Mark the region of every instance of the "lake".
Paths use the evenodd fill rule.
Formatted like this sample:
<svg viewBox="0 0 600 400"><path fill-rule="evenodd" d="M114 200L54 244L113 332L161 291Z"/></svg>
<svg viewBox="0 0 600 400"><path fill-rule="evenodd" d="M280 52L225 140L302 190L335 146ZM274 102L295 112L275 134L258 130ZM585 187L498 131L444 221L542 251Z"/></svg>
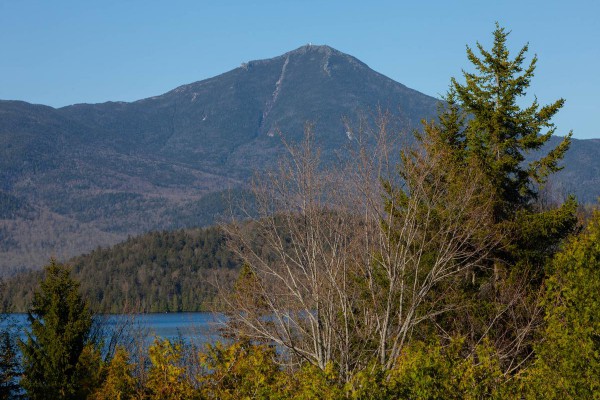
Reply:
<svg viewBox="0 0 600 400"><path fill-rule="evenodd" d="M102 315L98 317L102 323L104 329L109 333L124 327L132 334L141 335L150 341L155 337L170 339L180 339L197 343L213 342L219 339L218 329L221 325L224 319L223 315L219 314L203 312L193 312L189 313L164 313L121 315ZM6 327L9 323L21 330L29 327L26 314L9 314L7 319L0 323L0 328ZM20 336L24 338L24 332Z"/></svg>

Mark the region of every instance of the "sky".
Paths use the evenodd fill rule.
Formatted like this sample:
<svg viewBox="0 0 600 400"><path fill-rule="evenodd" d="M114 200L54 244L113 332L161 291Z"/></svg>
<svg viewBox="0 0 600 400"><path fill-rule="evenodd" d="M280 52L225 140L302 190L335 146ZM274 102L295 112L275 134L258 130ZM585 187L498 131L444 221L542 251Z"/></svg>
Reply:
<svg viewBox="0 0 600 400"><path fill-rule="evenodd" d="M61 1L0 0L0 100L19 100L58 107L78 103L94 103L108 101L132 101L161 94L181 85L209 78L237 67L246 61L274 57L308 43L328 45L356 57L377 71L407 86L437 98L446 92L452 76L461 81L463 69L470 69L464 49L479 42L489 49L496 20L511 32L508 45L515 52L528 42L531 56L538 54L538 66L529 91L529 101L534 94L542 105L564 97L567 103L554 119L560 136L572 129L576 138L600 138L600 129L596 120L600 113L600 4L598 0L441 1L390 1L284 0L156 1L147 0Z"/></svg>

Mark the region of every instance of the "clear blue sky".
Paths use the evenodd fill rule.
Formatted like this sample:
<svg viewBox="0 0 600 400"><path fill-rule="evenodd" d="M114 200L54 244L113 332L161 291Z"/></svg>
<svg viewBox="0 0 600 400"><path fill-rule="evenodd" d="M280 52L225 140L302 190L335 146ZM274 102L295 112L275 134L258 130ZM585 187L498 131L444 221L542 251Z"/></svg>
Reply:
<svg viewBox="0 0 600 400"><path fill-rule="evenodd" d="M309 42L329 45L358 58L377 71L426 94L438 96L446 91L451 76L459 77L463 68L468 68L464 46L478 41L488 47L495 21L511 30L510 45L515 51L526 42L530 42L530 54L537 53L539 60L537 72L530 90L544 104L563 96L568 102L555 120L561 134L573 129L577 138L600 137L600 128L597 122L600 110L600 2L591 0L501 1L322 1L199 1L60 1L0 0L0 99L18 99L57 107L82 102L91 103L112 100L131 101L163 93L179 85L205 79L234 68L249 60L274 57Z"/></svg>

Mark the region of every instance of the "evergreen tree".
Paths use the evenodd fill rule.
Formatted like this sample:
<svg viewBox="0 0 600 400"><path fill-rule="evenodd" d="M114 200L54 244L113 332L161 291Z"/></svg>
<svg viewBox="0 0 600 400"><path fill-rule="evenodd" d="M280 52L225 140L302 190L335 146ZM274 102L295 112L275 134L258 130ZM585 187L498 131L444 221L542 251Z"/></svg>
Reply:
<svg viewBox="0 0 600 400"><path fill-rule="evenodd" d="M552 263L552 272L545 286L544 305L546 306L545 327L542 341L536 345L536 359L524 378L523 385L528 398L560 399L569 398L600 398L600 317L600 213L596 212L586 229L567 244L563 250L557 254Z"/></svg>
<svg viewBox="0 0 600 400"><path fill-rule="evenodd" d="M537 60L535 56L526 68L522 67L528 48L527 44L519 51L515 58L511 60L506 43L509 32L495 24L493 49L487 52L480 43L476 43L482 57L477 57L471 48L467 47L468 58L479 73L464 72L465 84L460 84L453 78L452 85L460 105L470 116L464 135L464 139L468 152L468 156L476 158L496 188L498 197L496 216L499 220L510 218L520 207L529 205L537 196L533 183L544 183L550 174L559 170L558 163L570 145L571 131L557 147L540 159L523 165L526 153L540 149L557 130L550 121L564 104L564 99L560 99L549 105L540 107L536 99L529 107L521 108L518 103L519 99L524 96L533 76Z"/></svg>
<svg viewBox="0 0 600 400"><path fill-rule="evenodd" d="M573 229L576 223L575 213L577 204L572 197L559 209L542 211L535 208L539 186L545 184L549 175L563 168L558 164L570 146L571 131L566 135L558 145L539 159L526 162L526 155L532 151L540 150L557 130L551 120L564 104L564 98L545 106L540 106L536 99L528 106L524 108L519 105L520 99L525 96L534 74L537 59L536 55L525 68L524 64L529 45L524 45L512 59L506 43L510 32L496 24L493 47L490 52L477 42L480 57L467 45L467 56L477 72L463 72L466 83L462 84L453 78L447 108L440 119L444 132L442 139L447 145L459 151L464 163L468 159L471 165L476 165L487 177L494 191L494 218L507 238L503 252L496 252L497 260L507 264L519 264L533 267L535 276L539 279L541 266L556 250L558 245ZM461 118L461 111L470 117L465 120Z"/></svg>
<svg viewBox="0 0 600 400"><path fill-rule="evenodd" d="M564 103L563 98L547 106L540 106L536 100L526 108L520 106L533 78L537 57L524 66L528 46L523 46L513 59L507 47L508 32L496 24L492 49L488 51L478 43L479 56L468 46L467 55L474 67L474 72L464 72L465 84L453 79L437 122L426 123L423 132L418 137L427 156L444 160L441 175L450 182L458 170L465 176L479 177L483 174L492 202L492 225L483 229L492 229L497 240L491 252L484 257L476 268L444 290L444 301L450 309L460 304L460 312L440 316L436 323L442 330L470 338L470 346L474 346L484 337L489 337L496 347L507 370L515 369L532 351L534 326L540 321L536 306L538 289L546 276L545 267L566 237L574 231L577 223L575 198L570 198L557 208L543 208L538 204L539 189L552 173L560 169L559 163L570 146L571 132L554 148L537 159L529 162L528 153L544 148L556 130L551 120Z"/></svg>
<svg viewBox="0 0 600 400"><path fill-rule="evenodd" d="M14 333L8 328L4 328L0 334L0 399L7 399L14 398L15 394L19 392L19 386L17 382L17 378L20 374L20 366L18 361L16 344L13 337Z"/></svg>
<svg viewBox="0 0 600 400"><path fill-rule="evenodd" d="M85 348L90 345L90 331L92 323L92 316L86 303L78 292L79 284L71 278L69 268L52 260L45 270L45 277L41 283L39 290L34 293L33 300L28 312L28 319L31 331L26 332L28 338L20 343L23 359L24 374L21 383L31 399L67 399L84 398L87 384L80 382L83 370L92 370L87 361L90 357L82 357Z"/></svg>

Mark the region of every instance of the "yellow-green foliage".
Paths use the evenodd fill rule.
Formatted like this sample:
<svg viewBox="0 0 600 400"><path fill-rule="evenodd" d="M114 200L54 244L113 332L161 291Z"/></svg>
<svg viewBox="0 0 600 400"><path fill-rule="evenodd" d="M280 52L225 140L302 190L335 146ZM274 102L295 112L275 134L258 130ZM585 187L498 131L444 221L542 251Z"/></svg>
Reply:
<svg viewBox="0 0 600 400"><path fill-rule="evenodd" d="M275 361L276 353L272 347L261 345L253 345L244 341L239 341L227 346L220 343L206 346L206 350L200 354L200 361L205 370L198 378L203 396L208 399L232 400L237 399L269 399L278 398L278 393L282 390L277 390L278 382L282 373Z"/></svg>
<svg viewBox="0 0 600 400"><path fill-rule="evenodd" d="M184 366L181 365L182 353L181 345L173 344L168 340L164 340L156 339L148 351L151 364L148 374L148 380L146 383L146 388L148 392L148 399L165 400L184 400L198 398L197 394L186 373Z"/></svg>
<svg viewBox="0 0 600 400"><path fill-rule="evenodd" d="M135 394L136 382L132 374L134 366L129 361L129 355L125 349L118 347L113 357L108 365L104 369L105 378L101 387L91 396L91 400L126 400L133 399Z"/></svg>
<svg viewBox="0 0 600 400"><path fill-rule="evenodd" d="M541 341L535 348L537 357L532 367L526 374L524 385L530 398L559 399L565 398L600 399L600 213L596 212L585 231L570 241L563 251L557 254L552 264L553 269L552 274L546 282L546 293L544 301L546 326Z"/></svg>
<svg viewBox="0 0 600 400"><path fill-rule="evenodd" d="M293 374L286 374L285 379L286 385L284 398L298 400L332 400L345 398L343 389L339 383L340 378L338 372L331 363L327 364L324 370L307 363L300 370Z"/></svg>
<svg viewBox="0 0 600 400"><path fill-rule="evenodd" d="M285 370L278 362L277 354L272 346L260 345L254 345L246 341L239 341L229 345L224 345L220 343L213 345L207 345L205 352L200 354L200 360L205 369L198 378L203 398L228 400L241 399L257 399L332 400L345 398L343 389L339 383L339 374L332 364L328 364L324 370L307 363L297 370Z"/></svg>
<svg viewBox="0 0 600 400"><path fill-rule="evenodd" d="M504 399L509 395L511 386L503 376L492 346L485 342L478 346L474 354L464 353L463 340L456 340L445 346L416 342L403 350L396 368L386 371L375 365L357 374L349 386L348 394L350 398L364 400L407 399Z"/></svg>

